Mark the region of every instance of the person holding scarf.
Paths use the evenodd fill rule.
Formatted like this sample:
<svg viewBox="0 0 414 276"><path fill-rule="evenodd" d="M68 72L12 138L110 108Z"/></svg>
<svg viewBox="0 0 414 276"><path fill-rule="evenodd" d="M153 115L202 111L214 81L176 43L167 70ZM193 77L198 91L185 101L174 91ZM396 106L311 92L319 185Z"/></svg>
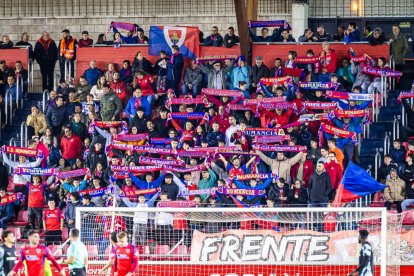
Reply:
<svg viewBox="0 0 414 276"><path fill-rule="evenodd" d="M171 46L172 54L169 60L164 60L164 63L167 64L166 88L167 90L171 88L172 88L175 94L178 94L179 90L179 85L181 80L182 72L183 72L184 60L183 56L179 51L179 46L175 45Z"/></svg>
<svg viewBox="0 0 414 276"><path fill-rule="evenodd" d="M337 60L335 50L331 49L329 43L326 41L322 43L322 47L323 51L320 54L320 60L322 67L318 77L319 82L329 82L330 80L331 74L335 73L336 71L336 66Z"/></svg>

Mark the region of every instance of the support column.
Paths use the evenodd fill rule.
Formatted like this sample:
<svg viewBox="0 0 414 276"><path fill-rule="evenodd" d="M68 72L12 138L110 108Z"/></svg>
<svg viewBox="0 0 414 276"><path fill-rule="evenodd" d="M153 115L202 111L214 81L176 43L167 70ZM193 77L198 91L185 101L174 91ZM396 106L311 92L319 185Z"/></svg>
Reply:
<svg viewBox="0 0 414 276"><path fill-rule="evenodd" d="M292 3L292 35L297 41L299 37L300 36L304 34L304 30L308 27L308 7L309 7L307 3Z"/></svg>
<svg viewBox="0 0 414 276"><path fill-rule="evenodd" d="M247 9L246 0L238 0L234 0L234 3L236 16L238 32L239 32L240 44L241 54L248 58L248 50L250 46L250 41L248 32L247 21ZM256 13L257 15L257 10Z"/></svg>

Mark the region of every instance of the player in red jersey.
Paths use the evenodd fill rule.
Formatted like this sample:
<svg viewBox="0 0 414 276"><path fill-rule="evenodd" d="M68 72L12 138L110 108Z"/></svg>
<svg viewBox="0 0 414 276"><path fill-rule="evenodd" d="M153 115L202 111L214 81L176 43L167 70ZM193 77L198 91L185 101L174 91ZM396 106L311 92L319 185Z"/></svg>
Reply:
<svg viewBox="0 0 414 276"><path fill-rule="evenodd" d="M129 276L136 275L135 273L138 267L138 252L137 248L133 245L128 243L127 232L120 232L117 236L118 241L118 245L115 249L114 264L113 269L114 267L114 276Z"/></svg>
<svg viewBox="0 0 414 276"><path fill-rule="evenodd" d="M53 263L53 264L59 271L61 276L65 276L65 273L55 259L47 247L40 245L39 244L40 237L39 232L35 230L30 230L28 237L29 241L29 245L24 246L21 251L19 260L12 271L7 276L13 276L18 272L20 268L24 267L23 262L26 261L27 272L28 273L24 275L33 276L44 276L45 274L44 263L46 258Z"/></svg>

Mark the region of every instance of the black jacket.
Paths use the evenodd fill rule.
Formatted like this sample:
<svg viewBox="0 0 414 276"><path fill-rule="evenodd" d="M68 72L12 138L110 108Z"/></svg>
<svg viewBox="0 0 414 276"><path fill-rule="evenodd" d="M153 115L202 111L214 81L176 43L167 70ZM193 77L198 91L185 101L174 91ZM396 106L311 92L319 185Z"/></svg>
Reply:
<svg viewBox="0 0 414 276"><path fill-rule="evenodd" d="M283 196L286 197L288 196L289 188L290 187L286 184L281 188L275 184L271 184L271 185L267 193L267 195L269 199L273 199L275 202L275 204L279 204L281 203L280 199L281 193L282 190L283 192Z"/></svg>
<svg viewBox="0 0 414 276"><path fill-rule="evenodd" d="M382 164L379 169L378 177L378 181L385 181L391 169L393 169L397 170L398 168L396 164L392 163L390 165Z"/></svg>
<svg viewBox="0 0 414 276"><path fill-rule="evenodd" d="M98 152L97 152L94 150L89 152L86 159L86 166L91 169L91 173L94 173L97 164L100 162L105 170L107 163L107 157L105 153L104 153L102 148L99 152Z"/></svg>
<svg viewBox="0 0 414 276"><path fill-rule="evenodd" d="M0 163L0 187L3 188L7 188L9 184L9 175L7 167L2 163Z"/></svg>
<svg viewBox="0 0 414 276"><path fill-rule="evenodd" d="M288 200L291 207L300 207L306 205L308 202L308 196L307 192L305 188L302 187L297 191L294 189L289 189L288 196ZM298 195L298 198L295 198L295 197L296 191Z"/></svg>
<svg viewBox="0 0 414 276"><path fill-rule="evenodd" d="M67 106L63 105L59 107L55 105L48 109L46 116L46 119L48 126L55 127L63 126L64 125L68 123L69 118L69 114Z"/></svg>
<svg viewBox="0 0 414 276"><path fill-rule="evenodd" d="M148 120L144 117L140 119L137 115L133 117L130 126L131 128L135 126L137 129L139 134L140 133L144 133L148 131L147 128L147 122Z"/></svg>
<svg viewBox="0 0 414 276"><path fill-rule="evenodd" d="M260 80L261 78L265 78L269 76L269 70L267 66L263 64L263 65L259 67L256 65L253 66L251 72L250 79L251 83L255 83L257 84Z"/></svg>
<svg viewBox="0 0 414 276"><path fill-rule="evenodd" d="M228 34L227 33L224 37L224 45L226 48L230 48L234 46L235 45L240 42L239 39L239 37L235 35L231 36Z"/></svg>
<svg viewBox="0 0 414 276"><path fill-rule="evenodd" d="M139 60L135 58L133 61L131 69L131 73L133 78L135 77L135 73L140 70L142 70L147 73L151 74L152 72L152 66L151 62L144 58L140 61Z"/></svg>
<svg viewBox="0 0 414 276"><path fill-rule="evenodd" d="M329 196L332 190L332 185L330 175L325 171L320 174L316 172L314 172L309 182L309 199L311 203L314 202L328 203Z"/></svg>
<svg viewBox="0 0 414 276"><path fill-rule="evenodd" d="M34 56L35 60L39 63L40 66L45 65L50 65L55 64L58 58L58 51L56 43L52 40L50 43L48 48L46 49L42 43L38 41L35 45L34 52ZM54 68L49 68L52 69Z"/></svg>
<svg viewBox="0 0 414 276"><path fill-rule="evenodd" d="M175 183L167 184L166 185L165 183L160 186L161 192L161 193L166 192L168 195L169 199L174 200L176 200L177 197L179 192L179 188Z"/></svg>
<svg viewBox="0 0 414 276"><path fill-rule="evenodd" d="M159 117L157 119L156 117L154 124L155 124L155 128L158 132L159 133L159 137L166 138L168 137L168 134L169 130L173 128L171 121L168 121L167 123L167 119L163 119Z"/></svg>
<svg viewBox="0 0 414 276"><path fill-rule="evenodd" d="M414 179L414 164L411 165L405 164L403 168L402 172L400 176L401 179L405 181L406 185L410 185L411 183L411 179Z"/></svg>
<svg viewBox="0 0 414 276"><path fill-rule="evenodd" d="M409 199L414 199L414 184L408 184L410 185L406 185L406 198Z"/></svg>

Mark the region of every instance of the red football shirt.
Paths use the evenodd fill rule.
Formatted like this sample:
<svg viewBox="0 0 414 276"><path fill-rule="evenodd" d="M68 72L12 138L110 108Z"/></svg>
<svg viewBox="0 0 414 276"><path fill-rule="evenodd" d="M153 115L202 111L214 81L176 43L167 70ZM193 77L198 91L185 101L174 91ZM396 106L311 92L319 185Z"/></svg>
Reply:
<svg viewBox="0 0 414 276"><path fill-rule="evenodd" d="M23 261L26 261L27 271L27 275L32 276L45 276L44 263L46 258L50 260L56 268L60 271L62 270L60 266L52 255L50 251L47 247L40 245L35 246L37 247L32 247L29 245L27 245L22 248L19 260L13 270L17 273L17 272L23 265Z"/></svg>
<svg viewBox="0 0 414 276"><path fill-rule="evenodd" d="M50 208L45 210L43 216L43 221L44 219L46 225L46 229L44 230L60 230L60 221L65 217L59 208L54 208L52 211Z"/></svg>
<svg viewBox="0 0 414 276"><path fill-rule="evenodd" d="M131 272L131 273L135 272L138 266L138 252L137 248L133 245L129 244L127 246L123 247L118 246L115 248L114 265L114 271L117 272L116 276L124 276L128 273Z"/></svg>

